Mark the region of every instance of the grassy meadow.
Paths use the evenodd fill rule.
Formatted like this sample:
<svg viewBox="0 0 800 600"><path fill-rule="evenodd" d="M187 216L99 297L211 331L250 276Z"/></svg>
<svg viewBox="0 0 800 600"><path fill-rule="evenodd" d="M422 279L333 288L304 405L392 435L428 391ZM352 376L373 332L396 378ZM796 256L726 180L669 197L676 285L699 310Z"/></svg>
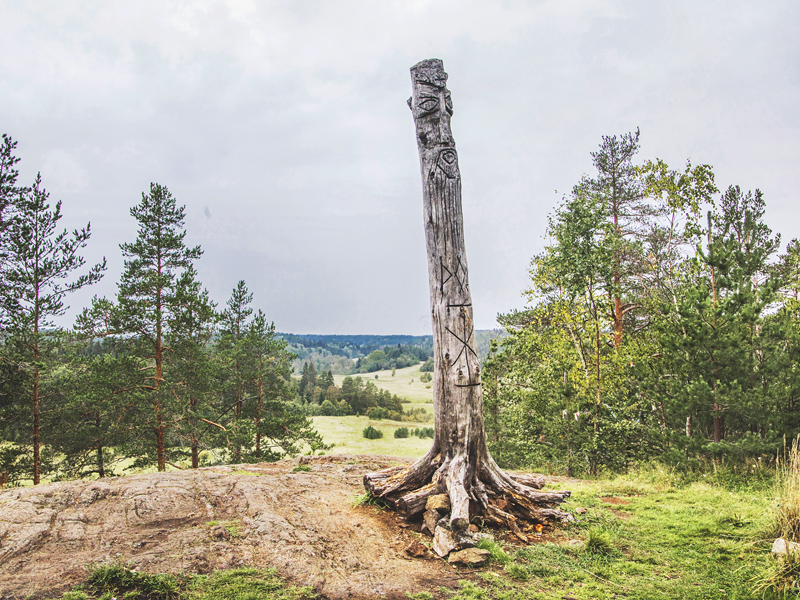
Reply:
<svg viewBox="0 0 800 600"><path fill-rule="evenodd" d="M394 431L401 427L415 428L432 427L432 423L427 424L384 420L372 420L365 416L330 417L320 416L312 418L316 428L322 436L325 443L335 445L325 454L376 454L414 458L422 456L431 448L432 438L418 438L414 436L399 439L394 437ZM383 432L383 438L369 439L363 437L362 432L369 425Z"/></svg>
<svg viewBox="0 0 800 600"><path fill-rule="evenodd" d="M350 377L360 377L366 381L372 381L378 388L387 390L391 393L408 400L413 404L433 404L433 391L431 383L422 383L419 378L421 374L419 368L423 363L417 364L419 365L397 369L393 377L390 369L369 373L350 375ZM342 380L347 376L341 375L334 375L335 385L341 387Z"/></svg>
<svg viewBox="0 0 800 600"><path fill-rule="evenodd" d="M432 442L430 438L421 439L414 436L399 439L394 437L394 431L401 427L416 428L433 427L433 423L400 422L387 420L374 420L364 416L354 416L334 417L319 416L311 418L326 443L335 445L326 453L333 454L379 454L414 458L424 455L430 447ZM393 377L390 370L354 375L373 383L380 389L384 389L410 402L403 404L405 410L418 407L424 407L432 419L433 411L433 390L431 384L420 382L420 365L397 369ZM362 436L362 431L369 425L383 432L384 437L377 439L367 439ZM334 381L337 386L341 386L344 375L334 375Z"/></svg>

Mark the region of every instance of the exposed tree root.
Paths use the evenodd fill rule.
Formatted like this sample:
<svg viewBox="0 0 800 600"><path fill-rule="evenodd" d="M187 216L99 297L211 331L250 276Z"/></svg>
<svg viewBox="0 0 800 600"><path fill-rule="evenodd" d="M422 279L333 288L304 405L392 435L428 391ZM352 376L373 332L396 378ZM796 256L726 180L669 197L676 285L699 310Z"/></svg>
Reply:
<svg viewBox="0 0 800 600"><path fill-rule="evenodd" d="M443 458L435 443L430 452L409 466L388 468L364 475L364 487L375 496L383 498L392 507L407 518L423 513L429 496L447 494L450 499L450 526L454 532L465 531L474 517L480 517L485 521L506 526L519 537L525 539L519 528L518 520L528 523L569 520L570 515L554 507L570 497L570 491L542 492L543 479L525 475L514 477L501 470L487 453L483 454L476 468L469 468L462 456Z"/></svg>

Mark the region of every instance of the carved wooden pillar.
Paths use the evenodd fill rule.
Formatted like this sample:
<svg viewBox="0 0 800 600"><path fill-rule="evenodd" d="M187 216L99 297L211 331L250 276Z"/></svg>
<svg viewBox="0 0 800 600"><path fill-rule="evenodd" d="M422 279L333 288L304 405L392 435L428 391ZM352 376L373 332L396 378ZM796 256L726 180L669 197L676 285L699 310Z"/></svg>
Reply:
<svg viewBox="0 0 800 600"><path fill-rule="evenodd" d="M474 333L473 312L464 242L461 196L461 180L456 149L450 126L453 105L441 59L429 59L411 67L413 95L408 102L413 114L420 160L423 189L423 210L427 249L434 350L434 393L435 439L428 454L407 468L393 468L365 475L364 482L366 489L389 500L401 511L409 515L423 511L427 496L447 492L451 503L450 524L454 532L464 532L472 516L479 514L492 521L506 523L514 530L517 516L527 519L564 518L566 514L548 507L569 497L569 492L538 492L532 487L541 487L541 483L528 477L524 482L514 480L498 468L489 454L485 438L479 358ZM501 498L504 511L492 502Z"/></svg>
<svg viewBox="0 0 800 600"><path fill-rule="evenodd" d="M473 312L464 239L461 194L461 179L456 148L450 125L453 106L441 60L421 61L411 69L413 93L409 103L415 121L423 188L423 210L427 249L435 366L434 373L434 407L437 445L445 451L445 459L458 464L452 464L451 515L468 519L468 496L463 484L474 479L479 460L488 455L485 438L480 377L480 364L474 334ZM456 527L469 525L458 522Z"/></svg>

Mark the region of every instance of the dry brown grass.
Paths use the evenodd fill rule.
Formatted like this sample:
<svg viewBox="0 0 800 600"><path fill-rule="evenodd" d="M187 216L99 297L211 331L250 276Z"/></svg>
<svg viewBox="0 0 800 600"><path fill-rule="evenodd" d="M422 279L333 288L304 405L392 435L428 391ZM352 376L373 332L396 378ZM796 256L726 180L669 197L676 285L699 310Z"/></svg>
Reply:
<svg viewBox="0 0 800 600"><path fill-rule="evenodd" d="M777 472L777 503L775 511L775 516L777 535L789 541L800 542L800 436L793 441L791 448L785 452L783 460L779 460Z"/></svg>

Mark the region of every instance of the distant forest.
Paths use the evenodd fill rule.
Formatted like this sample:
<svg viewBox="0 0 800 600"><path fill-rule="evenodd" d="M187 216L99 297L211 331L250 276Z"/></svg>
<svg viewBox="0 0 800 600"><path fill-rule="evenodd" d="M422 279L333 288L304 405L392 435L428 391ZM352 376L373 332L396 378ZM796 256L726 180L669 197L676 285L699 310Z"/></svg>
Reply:
<svg viewBox="0 0 800 600"><path fill-rule="evenodd" d="M374 372L380 370L406 367L425 361L433 356L433 344L431 335L420 336L400 335L331 335L275 333L288 343L288 349L298 357L292 362L296 373L300 373L306 363L313 364L316 371L344 375ZM501 338L509 335L502 329L474 331L479 354L483 358L489 354L492 339Z"/></svg>

